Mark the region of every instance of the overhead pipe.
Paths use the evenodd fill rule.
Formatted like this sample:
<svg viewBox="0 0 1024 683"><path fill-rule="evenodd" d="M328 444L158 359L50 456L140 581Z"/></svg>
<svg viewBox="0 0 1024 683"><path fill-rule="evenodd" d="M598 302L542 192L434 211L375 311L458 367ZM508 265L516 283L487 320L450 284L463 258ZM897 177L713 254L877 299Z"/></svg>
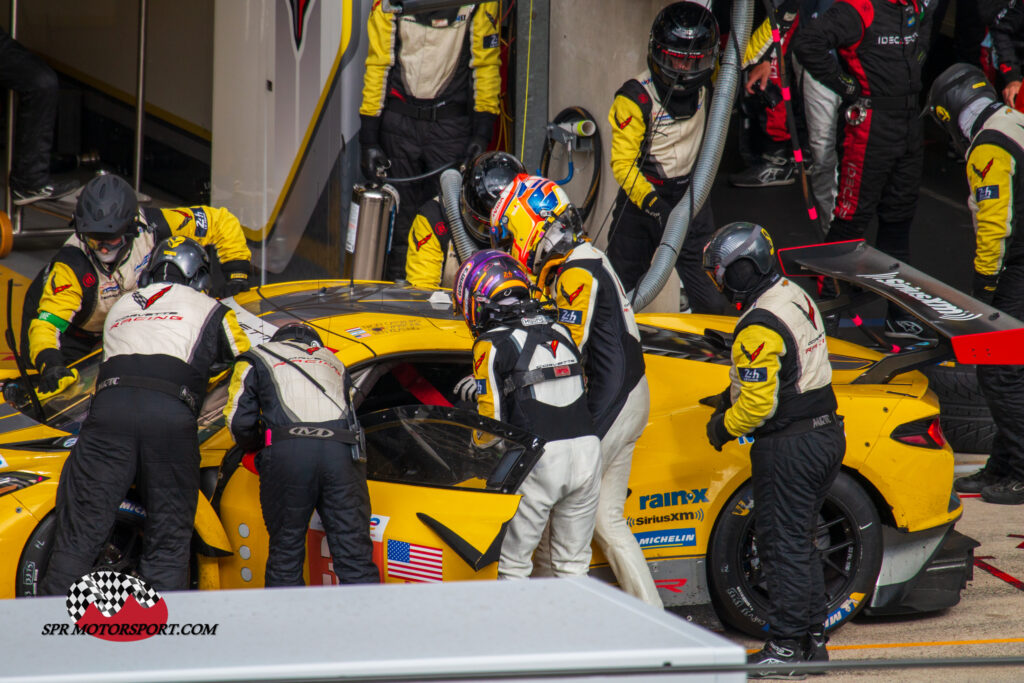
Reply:
<svg viewBox="0 0 1024 683"><path fill-rule="evenodd" d="M452 235L460 261L464 262L480 249L468 235L463 224L460 211L460 196L462 180L462 175L457 169L447 169L441 175L440 182L442 203L444 207L447 223Z"/></svg>
<svg viewBox="0 0 1024 683"><path fill-rule="evenodd" d="M722 157L730 118L738 87L741 63L751 31L753 19L753 0L734 0L732 15L732 29L721 62L709 113L709 120L690 184L684 196L671 212L661 241L654 255L651 266L634 291L629 295L635 310L640 311L653 300L665 285L676 262L691 221L707 201Z"/></svg>
<svg viewBox="0 0 1024 683"><path fill-rule="evenodd" d="M133 184L134 190L138 193L141 187L142 176L145 104L145 92L146 38L148 18L148 0L139 0L137 72L134 153L134 167Z"/></svg>
<svg viewBox="0 0 1024 683"><path fill-rule="evenodd" d="M8 90L7 97L6 163L6 169L5 182L6 186L5 211L9 216L13 215L14 206L10 183L10 177L13 165L14 144L15 136L14 130L15 124L15 93L13 88ZM9 34L12 40L16 40L18 32L17 20L18 10L18 0L10 0L10 13Z"/></svg>

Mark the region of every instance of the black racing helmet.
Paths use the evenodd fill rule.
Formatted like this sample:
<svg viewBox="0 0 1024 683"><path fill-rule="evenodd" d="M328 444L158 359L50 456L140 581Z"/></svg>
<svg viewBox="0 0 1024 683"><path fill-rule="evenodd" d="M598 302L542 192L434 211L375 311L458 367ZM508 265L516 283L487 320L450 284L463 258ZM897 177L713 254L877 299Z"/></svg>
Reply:
<svg viewBox="0 0 1024 683"><path fill-rule="evenodd" d="M321 337L312 326L302 322L294 321L281 326L272 336L271 341L277 342L286 341L297 341L310 347L324 347Z"/></svg>
<svg viewBox="0 0 1024 683"><path fill-rule="evenodd" d="M118 176L110 174L102 174L91 179L83 188L78 197L73 215L74 227L79 235L101 237L105 239L112 239L125 234L138 222L138 201L135 192L127 182Z"/></svg>
<svg viewBox="0 0 1024 683"><path fill-rule="evenodd" d="M720 45L720 34L717 21L711 11L697 2L685 1L671 4L659 12L652 26L649 43L648 64L653 77L664 88L678 93L695 90L709 80L716 66Z"/></svg>
<svg viewBox="0 0 1024 683"><path fill-rule="evenodd" d="M715 232L705 247L703 253L703 268L718 289L728 296L733 303L745 304L750 295L760 290L766 281L778 279L775 248L769 234L762 226L750 222L740 221L728 224Z"/></svg>
<svg viewBox="0 0 1024 683"><path fill-rule="evenodd" d="M210 287L210 268L208 255L201 245L193 239L181 235L170 237L158 243L153 252L146 272L146 277L139 280L142 286L157 282L168 282L184 284L200 292L208 292Z"/></svg>
<svg viewBox="0 0 1024 683"><path fill-rule="evenodd" d="M999 95L979 68L965 63L958 63L949 67L934 80L929 93L926 109L950 137L954 146L961 154L965 153L969 141L960 129L959 118L962 112L971 104L982 98L1000 102Z"/></svg>
<svg viewBox="0 0 1024 683"><path fill-rule="evenodd" d="M525 166L514 156L503 151L493 151L481 154L474 158L464 173L460 201L462 219L468 233L480 244L489 246L491 211L505 188L520 174L526 174Z"/></svg>

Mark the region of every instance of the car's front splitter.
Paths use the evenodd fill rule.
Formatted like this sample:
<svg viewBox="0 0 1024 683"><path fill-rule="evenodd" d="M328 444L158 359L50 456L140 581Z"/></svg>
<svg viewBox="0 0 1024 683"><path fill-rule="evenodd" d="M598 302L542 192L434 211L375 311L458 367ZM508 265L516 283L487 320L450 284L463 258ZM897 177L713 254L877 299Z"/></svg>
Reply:
<svg viewBox="0 0 1024 683"><path fill-rule="evenodd" d="M908 614L939 610L958 604L962 590L973 576L973 551L980 543L954 530L953 522L932 529L911 533L902 532L890 527L883 527L884 554L882 564L871 601L863 613L874 616Z"/></svg>

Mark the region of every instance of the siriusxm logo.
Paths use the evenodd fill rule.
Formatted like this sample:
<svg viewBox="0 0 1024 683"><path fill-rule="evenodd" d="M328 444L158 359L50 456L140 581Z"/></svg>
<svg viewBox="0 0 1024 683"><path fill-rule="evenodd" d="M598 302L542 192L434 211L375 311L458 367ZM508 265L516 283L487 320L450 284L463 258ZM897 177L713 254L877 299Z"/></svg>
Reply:
<svg viewBox="0 0 1024 683"><path fill-rule="evenodd" d="M684 529L677 529L658 531L646 532L634 534L641 548L661 548L684 547L691 547L696 545L696 533L694 529L690 528Z"/></svg>
<svg viewBox="0 0 1024 683"><path fill-rule="evenodd" d="M858 277L876 281L919 301L933 310L944 320L967 321L981 317L982 313L972 313L956 306L940 297L928 294L915 285L897 277L897 271L888 273L868 274L860 274Z"/></svg>
<svg viewBox="0 0 1024 683"><path fill-rule="evenodd" d="M640 496L640 510L700 503L708 503L707 492L707 487L702 489L680 490Z"/></svg>

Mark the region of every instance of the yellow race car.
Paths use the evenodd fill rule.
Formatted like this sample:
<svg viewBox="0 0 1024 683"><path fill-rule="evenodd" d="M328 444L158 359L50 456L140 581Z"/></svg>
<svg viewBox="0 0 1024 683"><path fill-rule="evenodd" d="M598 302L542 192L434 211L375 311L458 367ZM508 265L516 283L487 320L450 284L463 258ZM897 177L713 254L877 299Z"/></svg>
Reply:
<svg viewBox="0 0 1024 683"><path fill-rule="evenodd" d="M238 296L233 304L245 329L259 342L285 321L311 322L352 372L360 418L366 432L373 518L370 531L382 582L494 579L503 531L519 505L515 490L540 455L544 443L532 434L480 417L452 391L470 371L472 341L464 323L452 314L448 294L388 284L329 280L268 285ZM839 413L845 416L848 448L842 471L823 508L815 540L824 557L831 628L861 612L896 614L940 609L955 604L972 571L974 542L953 530L963 508L952 488L953 455L938 426L938 404L924 376L911 368L953 355L973 363L987 346L972 333L1016 333L1019 321L991 318L994 310L858 242L783 251L786 271L826 272L898 301L941 335L939 345L890 356L843 340L829 338ZM707 622L717 618L754 635L766 628L767 598L754 532L748 437L731 443L719 454L707 444L704 427L713 409L703 401L728 385L730 332L736 319L716 316L652 314L639 316L652 398L650 421L636 449L625 513L667 606ZM47 563L54 533L53 505L61 468L89 407L99 359L97 354L78 362L79 380L71 389L36 406L23 387L32 380L12 371L3 391L10 404L0 409L0 597L33 595ZM213 380L200 417L202 488L195 522L193 584L200 589L262 587L267 545L252 455L239 452L223 425L226 373ZM121 506L113 534L96 564L125 570L138 561L146 504L131 492ZM322 528L314 515L308 536L307 581L313 585L335 581ZM615 581L606 561L595 548L591 573ZM488 448L474 446L473 430L485 430L496 437Z"/></svg>

